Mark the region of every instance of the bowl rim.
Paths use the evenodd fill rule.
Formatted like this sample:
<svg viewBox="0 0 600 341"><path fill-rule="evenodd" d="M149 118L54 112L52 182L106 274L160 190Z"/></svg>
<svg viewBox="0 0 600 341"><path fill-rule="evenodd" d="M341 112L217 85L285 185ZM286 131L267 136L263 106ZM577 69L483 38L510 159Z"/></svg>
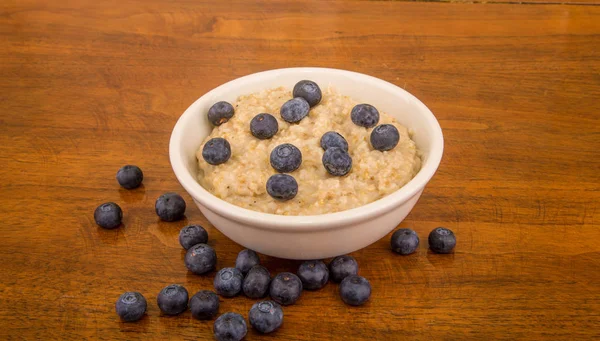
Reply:
<svg viewBox="0 0 600 341"><path fill-rule="evenodd" d="M442 130L437 120L429 108L413 95L407 91L393 84L378 78L357 72L331 68L309 67L294 67L288 68L274 69L250 74L227 82L209 91L192 103L178 119L172 131L169 144L169 158L174 172L178 180L187 192L202 206L216 214L254 227L282 231L313 230L327 230L351 224L355 224L385 213L407 201L419 193L434 175L441 161L444 146ZM209 98L224 88L232 87L239 83L248 82L255 78L268 77L275 74L290 73L309 73L326 72L341 73L351 77L356 77L378 83L382 87L401 93L415 104L432 130L432 141L428 159L413 179L399 189L378 200L362 206L342 211L317 215L280 215L250 210L230 203L217 197L202 187L196 179L187 169L184 162L180 144L185 128L184 121L196 114L196 107L205 98Z"/></svg>

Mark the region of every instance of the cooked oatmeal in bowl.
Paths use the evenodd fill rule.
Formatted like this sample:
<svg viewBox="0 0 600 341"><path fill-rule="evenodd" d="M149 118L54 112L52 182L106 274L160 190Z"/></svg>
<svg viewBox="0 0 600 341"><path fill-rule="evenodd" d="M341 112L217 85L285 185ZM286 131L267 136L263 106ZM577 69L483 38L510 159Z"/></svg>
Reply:
<svg viewBox="0 0 600 341"><path fill-rule="evenodd" d="M309 81L301 81L316 86L320 100L316 100L307 95L292 89L281 86L239 96L234 103L218 102L207 113L214 126L211 133L203 140L196 154L198 162L198 182L212 194L232 204L256 211L275 214L300 216L326 214L355 208L375 201L399 189L412 179L421 168L421 154L412 138L412 131L386 113L376 109L376 102L372 105L363 104L337 91L334 86L327 86L322 93L318 85ZM269 192L268 179L280 173L285 173L295 181L295 192L280 196ZM289 167L277 168L278 154L296 152L296 164ZM346 158L346 164L335 168L340 156ZM271 182L278 180L287 181L283 176L275 177ZM326 152L329 143L334 147ZM216 154L221 160L214 159Z"/></svg>

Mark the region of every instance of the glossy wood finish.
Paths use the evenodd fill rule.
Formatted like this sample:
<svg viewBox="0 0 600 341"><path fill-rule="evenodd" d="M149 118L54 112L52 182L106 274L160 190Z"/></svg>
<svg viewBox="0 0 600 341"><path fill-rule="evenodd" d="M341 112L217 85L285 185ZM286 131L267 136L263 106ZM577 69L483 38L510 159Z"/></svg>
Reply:
<svg viewBox="0 0 600 341"><path fill-rule="evenodd" d="M251 330L246 339L319 340L385 340L598 339L600 332L600 6L377 2L167 1L6 1L0 3L0 187L0 261L3 267L0 282L0 339L23 340L60 339L64 340L211 339L212 322L194 321L188 312L178 317L161 317L155 302L158 291L169 283L183 283L191 293L212 287L212 275L196 276L186 272L177 238L180 227L195 222L207 227L221 267L233 265L239 247L209 225L185 193L189 208L184 221L163 224L154 213L154 200L165 191L184 192L170 170L167 147L170 131L178 117L199 95L224 82L257 71L290 66L328 66L367 73L399 85L420 98L438 116L447 144L442 165L413 211L401 226L415 228L422 240L417 254L401 258L389 250L389 236L354 254L361 266L360 273L372 282L373 296L367 305L355 309L341 303L334 283L317 292L305 292L297 305L285 308L285 325L271 337L261 337ZM114 301L125 290L141 291L149 301L148 315L138 323L121 323L114 312ZM459 238L455 254L437 255L427 252L427 233L439 224L453 229ZM110 231L96 227L92 215L96 205L113 200L125 209L124 227ZM144 187L131 191L121 190L115 180L116 169L129 162L141 166L145 173ZM239 297L221 300L221 312L236 311L245 315L254 301ZM294 271L299 263L262 257L271 272Z"/></svg>

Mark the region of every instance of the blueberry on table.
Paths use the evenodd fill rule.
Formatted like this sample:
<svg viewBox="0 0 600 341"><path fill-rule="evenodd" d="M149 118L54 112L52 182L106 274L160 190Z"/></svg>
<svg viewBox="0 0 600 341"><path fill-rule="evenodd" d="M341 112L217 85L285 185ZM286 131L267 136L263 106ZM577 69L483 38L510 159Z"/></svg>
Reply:
<svg viewBox="0 0 600 341"><path fill-rule="evenodd" d="M180 231L179 236L179 240L180 244L183 248L187 250L194 245L201 243L206 244L208 241L208 234L206 230L202 226L198 225L189 225L184 227Z"/></svg>
<svg viewBox="0 0 600 341"><path fill-rule="evenodd" d="M344 137L340 134L334 131L329 131L324 134L321 138L320 142L320 146L325 150L331 147L337 147L347 152L348 150L348 144Z"/></svg>
<svg viewBox="0 0 600 341"><path fill-rule="evenodd" d="M263 266L259 265L254 265L250 270L245 277L243 283L242 288L244 293L247 297L256 299L264 297L268 292L271 279L269 271Z"/></svg>
<svg viewBox="0 0 600 341"><path fill-rule="evenodd" d="M215 290L219 295L226 297L233 297L237 295L241 292L242 288L242 284L244 277L242 273L238 269L234 268L222 268L216 275L213 282Z"/></svg>
<svg viewBox="0 0 600 341"><path fill-rule="evenodd" d="M319 260L310 260L302 263L299 267L297 274L302 282L304 289L313 290L320 289L327 284L329 277L329 270L327 266L323 261Z"/></svg>
<svg viewBox="0 0 600 341"><path fill-rule="evenodd" d="M177 315L183 312L187 309L189 296L188 295L188 291L182 286L177 284L173 284L166 287L161 290L157 297L157 303L159 308L164 314L169 315Z"/></svg>
<svg viewBox="0 0 600 341"><path fill-rule="evenodd" d="M234 114L234 110L233 106L229 103L225 101L221 101L214 104L211 107L208 112L208 119L213 125L218 126L228 121Z"/></svg>
<svg viewBox="0 0 600 341"><path fill-rule="evenodd" d="M228 141L223 138L217 137L211 139L207 141L203 148L202 153L203 159L209 164L213 165L217 165L222 164L229 160L231 156L231 147Z"/></svg>
<svg viewBox="0 0 600 341"><path fill-rule="evenodd" d="M296 97L284 103L280 109L280 115L286 122L291 123L297 123L307 116L310 110L310 106L308 102L304 99L300 97Z"/></svg>
<svg viewBox="0 0 600 341"><path fill-rule="evenodd" d="M322 94L321 90L318 85L314 82L309 80L302 80L295 85L293 89L293 97L300 97L307 101L310 107L314 107L316 105L320 102L322 98Z"/></svg>
<svg viewBox="0 0 600 341"><path fill-rule="evenodd" d="M371 294L371 287L369 281L363 277L356 275L352 275L345 278L342 281L340 285L340 295L343 301L347 304L354 306L358 306L364 304L369 298Z"/></svg>
<svg viewBox="0 0 600 341"><path fill-rule="evenodd" d="M291 176L287 174L276 174L271 176L268 180L266 184L266 188L269 195L275 199L282 201L286 201L292 199L297 195L298 191L298 185L295 179Z"/></svg>
<svg viewBox="0 0 600 341"><path fill-rule="evenodd" d="M231 312L228 312L218 317L213 326L213 330L216 341L240 341L246 336L247 332L247 326L245 321L243 317L239 314Z"/></svg>
<svg viewBox="0 0 600 341"><path fill-rule="evenodd" d="M300 279L295 274L287 272L277 274L271 282L270 287L270 296L273 300L282 305L290 305L295 303L299 298L302 292L303 287Z"/></svg>
<svg viewBox="0 0 600 341"><path fill-rule="evenodd" d="M261 302L254 303L249 312L249 321L253 328L262 334L270 333L278 329L283 324L283 311L281 306L277 303L273 301L261 301Z"/></svg>
<svg viewBox="0 0 600 341"><path fill-rule="evenodd" d="M281 173L288 173L293 171L299 168L302 162L302 155L300 150L295 146L289 143L285 143L275 147L271 152L270 157L270 163L272 167L276 170Z"/></svg>
<svg viewBox="0 0 600 341"><path fill-rule="evenodd" d="M236 260L235 267L242 272L245 276L251 268L256 265L260 264L260 260L258 255L254 250L244 249L238 253Z"/></svg>
<svg viewBox="0 0 600 341"><path fill-rule="evenodd" d="M212 318L217 315L219 308L219 299L217 295L213 292L208 290L202 290L195 294L190 300L189 305L191 313L193 317L199 320L208 320Z"/></svg>
<svg viewBox="0 0 600 341"><path fill-rule="evenodd" d="M141 319L145 313L147 308L147 302L143 295L138 292L124 292L119 298L116 303L116 311L119 316L123 321L128 322L132 322L137 321Z"/></svg>
<svg viewBox="0 0 600 341"><path fill-rule="evenodd" d="M117 173L116 178L119 184L124 188L128 189L132 189L136 188L140 186L143 180L143 174L142 170L138 167L134 165L125 165L119 169Z"/></svg>
<svg viewBox="0 0 600 341"><path fill-rule="evenodd" d="M105 203L97 207L94 213L94 219L97 225L106 229L113 229L121 225L123 214L121 209L116 203L110 202Z"/></svg>
<svg viewBox="0 0 600 341"><path fill-rule="evenodd" d="M257 115L251 120L250 124L250 128L252 135L259 139L269 139L277 133L278 129L278 123L275 117L267 113L262 113Z"/></svg>
<svg viewBox="0 0 600 341"><path fill-rule="evenodd" d="M170 222L179 220L183 218L186 208L186 204L184 200L181 196L176 193L169 192L162 195L156 200L155 205L155 209L156 213L161 220Z"/></svg>
<svg viewBox="0 0 600 341"><path fill-rule="evenodd" d="M329 265L330 277L334 282L338 283L342 281L345 277L358 274L358 264L354 257L347 255L343 255L334 258Z"/></svg>
<svg viewBox="0 0 600 341"><path fill-rule="evenodd" d="M394 232L391 238L391 247L393 251L399 254L404 255L408 255L414 253L418 247L420 242L419 238L415 231L411 229L407 228L403 228Z"/></svg>
<svg viewBox="0 0 600 341"><path fill-rule="evenodd" d="M210 271L214 269L216 265L217 260L217 256L213 248L206 244L199 243L193 246L188 250L185 256L185 264L188 269L192 272L198 275L201 275Z"/></svg>
<svg viewBox="0 0 600 341"><path fill-rule="evenodd" d="M322 162L325 168L329 174L336 176L343 176L349 173L352 168L352 159L349 153L340 148L336 147L331 147L326 149L322 157Z"/></svg>
<svg viewBox="0 0 600 341"><path fill-rule="evenodd" d="M398 144L400 137L399 133L397 129L394 125L388 124L383 124L374 128L370 136L370 141L373 148L380 151L388 151L394 148Z"/></svg>
<svg viewBox="0 0 600 341"><path fill-rule="evenodd" d="M431 250L435 253L442 254L446 254L452 252L456 244L456 238L453 232L449 229L442 227L438 227L431 231L428 238L429 246Z"/></svg>
<svg viewBox="0 0 600 341"><path fill-rule="evenodd" d="M375 127L379 121L379 113L377 109L371 105L367 104L357 104L351 111L351 119L354 124L367 128Z"/></svg>

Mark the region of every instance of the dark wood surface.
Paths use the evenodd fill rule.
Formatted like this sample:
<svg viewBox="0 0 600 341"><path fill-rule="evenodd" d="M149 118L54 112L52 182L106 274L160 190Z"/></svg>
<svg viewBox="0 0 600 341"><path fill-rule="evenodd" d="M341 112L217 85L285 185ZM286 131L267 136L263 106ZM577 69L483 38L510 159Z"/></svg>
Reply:
<svg viewBox="0 0 600 341"><path fill-rule="evenodd" d="M415 208L402 225L417 230L422 242L417 254L401 258L389 250L389 236L353 254L360 263L360 273L371 281L374 290L369 304L355 309L341 303L334 283L317 292L305 292L296 305L285 308L285 325L272 336L261 336L251 330L246 339L319 340L385 340L600 339L600 31L600 6L385 2L273 1L7 1L0 3L0 230L0 339L211 340L212 322L195 321L188 312L178 317L162 317L154 301L160 288L172 283L183 283L191 293L212 287L213 274L198 277L186 272L177 238L179 229L190 222L205 225L219 257L218 267L232 266L240 248L208 223L173 176L168 159L168 138L176 119L195 99L223 82L257 71L292 66L324 66L363 72L397 84L420 98L436 114L445 133L446 147L442 164ZM121 323L113 309L117 297L126 290L141 291L149 301L148 315L138 323ZM165 223L158 221L153 208L155 199L165 191L178 191L190 205L184 221ZM440 256L427 252L427 232L439 225L453 229L459 239L455 254ZM124 209L124 227L110 231L99 228L93 223L93 209L104 201L115 201ZM114 176L120 166L130 163L139 165L145 172L144 187L131 191L120 189ZM253 300L239 297L221 300L221 312L234 311L247 315ZM297 262L262 257L270 272L295 271Z"/></svg>

